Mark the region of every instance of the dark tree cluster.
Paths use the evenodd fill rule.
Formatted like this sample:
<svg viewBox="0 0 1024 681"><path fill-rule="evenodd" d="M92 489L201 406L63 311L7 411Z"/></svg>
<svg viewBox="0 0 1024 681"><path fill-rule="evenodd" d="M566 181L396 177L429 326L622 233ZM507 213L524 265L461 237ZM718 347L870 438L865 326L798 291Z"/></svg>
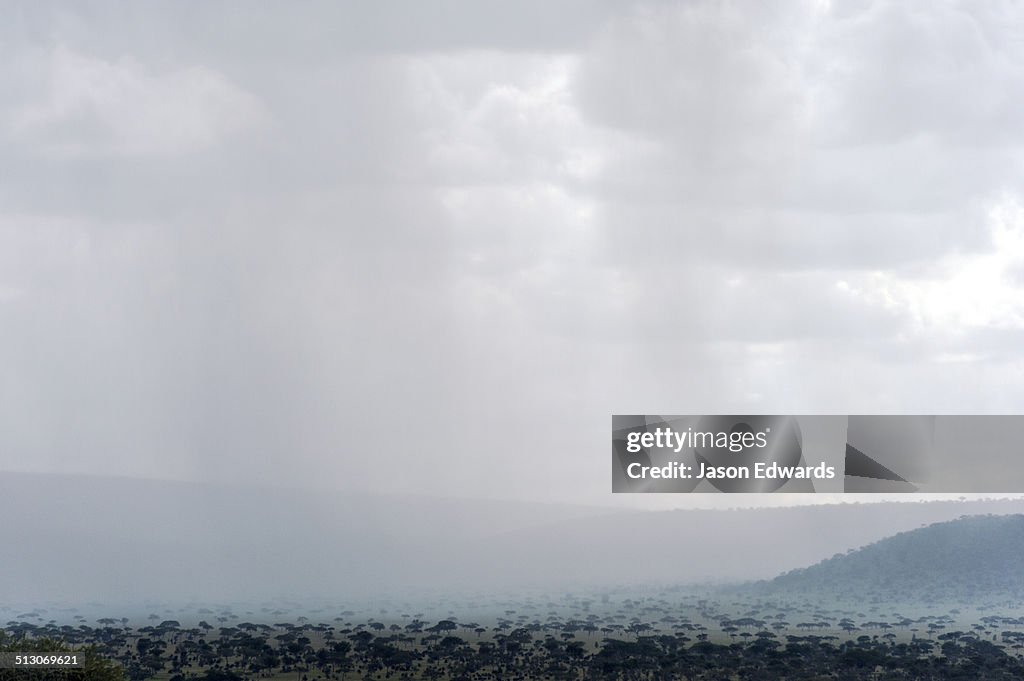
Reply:
<svg viewBox="0 0 1024 681"><path fill-rule="evenodd" d="M717 644L706 632L671 614L661 618L659 627L637 620L616 630L550 616L547 621L504 620L492 629L447 618L430 627L418 620L401 625L289 623L270 625L244 622L216 628L204 622L193 628L183 628L176 620L136 629L107 620L102 627L42 625L11 622L0 639L0 650L81 650L89 661L85 671L49 672L0 671L0 679L87 679L91 681L142 681L146 679L224 681L283 678L312 680L402 680L427 679L469 681L550 679L556 681L698 681L725 679L747 681L834 679L874 681L964 679L1024 679L1024 663L1011 651L1020 634L1012 629L1003 632L1001 644L974 631L948 631L929 639L897 640L895 634L862 634L845 638L827 634L783 633L767 626L771 617L722 618ZM1008 626L1011 619L993 616L990 626ZM675 625L676 631L666 634L665 625ZM881 630L884 622L865 622ZM706 615L717 614L706 604Z"/></svg>

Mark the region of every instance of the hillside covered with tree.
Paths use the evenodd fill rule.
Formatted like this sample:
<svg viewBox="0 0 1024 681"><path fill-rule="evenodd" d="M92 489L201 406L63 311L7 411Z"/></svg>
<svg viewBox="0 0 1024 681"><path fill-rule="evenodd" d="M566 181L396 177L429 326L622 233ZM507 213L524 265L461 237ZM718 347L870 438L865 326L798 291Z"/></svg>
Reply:
<svg viewBox="0 0 1024 681"><path fill-rule="evenodd" d="M753 590L762 594L824 596L830 599L843 598L866 600L937 602L956 602L974 606L1024 600L1024 514L968 516L901 533L844 554L838 554L808 568L792 570L772 580L754 585Z"/></svg>

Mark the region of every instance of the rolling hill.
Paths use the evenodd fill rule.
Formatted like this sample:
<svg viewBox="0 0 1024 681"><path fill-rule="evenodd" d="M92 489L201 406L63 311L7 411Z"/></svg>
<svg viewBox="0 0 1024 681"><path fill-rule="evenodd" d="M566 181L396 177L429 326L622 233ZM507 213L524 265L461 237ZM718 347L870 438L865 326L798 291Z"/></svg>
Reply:
<svg viewBox="0 0 1024 681"><path fill-rule="evenodd" d="M754 591L763 594L815 596L826 595L831 599L873 600L959 603L969 605L1024 600L1024 514L967 516L904 532L843 554L837 554L810 567L792 570L772 580L754 585Z"/></svg>

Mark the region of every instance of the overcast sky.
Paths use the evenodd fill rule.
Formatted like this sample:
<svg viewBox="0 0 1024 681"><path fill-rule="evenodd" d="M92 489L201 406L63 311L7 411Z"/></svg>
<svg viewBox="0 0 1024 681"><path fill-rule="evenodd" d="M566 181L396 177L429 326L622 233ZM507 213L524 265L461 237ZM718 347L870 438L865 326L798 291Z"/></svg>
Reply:
<svg viewBox="0 0 1024 681"><path fill-rule="evenodd" d="M641 3L528 0L521 2L12 3L0 31L0 471L66 472L591 503L676 504L680 499L611 500L610 417L612 413L1011 413L1024 411L1024 10L1018 3L816 1Z"/></svg>

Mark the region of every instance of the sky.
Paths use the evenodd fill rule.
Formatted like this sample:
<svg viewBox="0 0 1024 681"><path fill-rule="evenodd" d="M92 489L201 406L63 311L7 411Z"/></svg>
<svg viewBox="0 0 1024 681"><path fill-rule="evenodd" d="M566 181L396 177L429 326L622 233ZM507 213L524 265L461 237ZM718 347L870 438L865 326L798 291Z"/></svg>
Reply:
<svg viewBox="0 0 1024 681"><path fill-rule="evenodd" d="M698 502L656 495L613 500L608 462L611 414L1020 413L1024 407L1024 45L1024 7L1014 3L900 2L383 2L212 3L14 2L0 29L0 471L26 471L658 508Z"/></svg>

